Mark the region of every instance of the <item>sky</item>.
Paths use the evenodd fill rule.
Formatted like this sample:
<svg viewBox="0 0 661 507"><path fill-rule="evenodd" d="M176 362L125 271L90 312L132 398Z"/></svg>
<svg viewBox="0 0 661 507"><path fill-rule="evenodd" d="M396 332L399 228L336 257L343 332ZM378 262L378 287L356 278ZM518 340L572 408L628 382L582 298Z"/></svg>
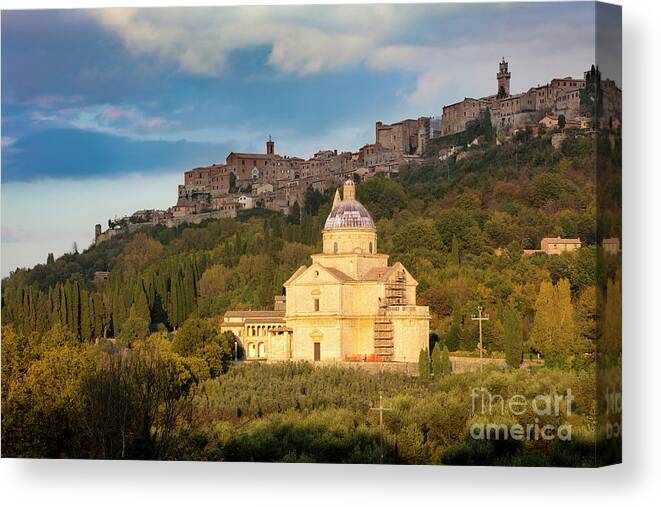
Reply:
<svg viewBox="0 0 661 507"><path fill-rule="evenodd" d="M223 161L230 151L264 151L264 141L271 134L278 153L307 157L321 149L353 150L374 140L374 122L441 115L443 105L468 97L495 94L498 63L503 56L509 61L512 92L518 92L556 77L579 76L595 61L594 4L588 3L499 3L493 4L387 4L330 6L181 8L3 11L1 21L2 277L18 267L29 267L45 260L49 251L58 256L70 250L75 241L81 251L92 243L94 224L144 208L166 208L174 204L184 169Z"/></svg>

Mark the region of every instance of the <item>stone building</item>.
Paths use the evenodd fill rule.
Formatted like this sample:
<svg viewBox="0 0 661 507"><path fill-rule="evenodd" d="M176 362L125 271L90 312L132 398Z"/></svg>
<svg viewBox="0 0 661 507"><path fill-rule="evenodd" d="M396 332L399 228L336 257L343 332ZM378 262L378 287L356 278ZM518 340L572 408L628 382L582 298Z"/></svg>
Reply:
<svg viewBox="0 0 661 507"><path fill-rule="evenodd" d="M557 237L553 238L543 238L541 241L541 250L550 255L574 251L580 249L582 245L580 238L564 238Z"/></svg>
<svg viewBox="0 0 661 507"><path fill-rule="evenodd" d="M382 165L398 165L402 163L403 159L403 154L390 150L385 149L379 144L367 144L360 148L358 160L360 167L371 169Z"/></svg>
<svg viewBox="0 0 661 507"><path fill-rule="evenodd" d="M230 178L229 176L230 170L226 165L214 164L210 166L194 168L184 173L184 182L183 191L194 189L210 193L213 195L228 193L230 188Z"/></svg>
<svg viewBox="0 0 661 507"><path fill-rule="evenodd" d="M497 93L480 98L467 97L460 101L443 107L440 134L444 136L454 134L466 130L468 123L478 119L483 111L489 110L493 127L501 131L509 131L537 121L540 114L546 113L558 115L563 114L568 120L579 116L580 108L580 91L584 89L586 80L569 77L551 79L550 83L533 87L524 93L511 94L510 89L511 72L508 67L508 62L503 59L499 64L499 71L497 75Z"/></svg>
<svg viewBox="0 0 661 507"><path fill-rule="evenodd" d="M125 230L120 227L112 227L108 228L105 232L102 232L101 224L95 224L95 245L99 245L105 241L117 236L124 234Z"/></svg>
<svg viewBox="0 0 661 507"><path fill-rule="evenodd" d="M368 211L356 200L354 183L349 180L344 185L344 198L340 199L338 190L323 231L323 252L311 255L311 265L300 267L284 284L286 297L277 301L274 311L226 312L221 330L232 330L242 343L247 359L284 360L302 360L328 362L416 362L421 349L428 347L430 313L428 307L416 305L416 281L401 263L388 264L388 255L378 253L378 240L375 225Z"/></svg>
<svg viewBox="0 0 661 507"><path fill-rule="evenodd" d="M273 183L284 180L292 179L296 177L296 173L300 171L300 166L304 161L297 157L288 157L275 153L275 143L270 137L266 143L266 153L247 153L231 152L226 159L226 165L229 172L234 173L239 184L244 184L257 181Z"/></svg>
<svg viewBox="0 0 661 507"><path fill-rule="evenodd" d="M621 252L620 245L620 240L616 236L612 238L604 238L602 241L602 247L605 252L612 255L616 255Z"/></svg>
<svg viewBox="0 0 661 507"><path fill-rule="evenodd" d="M582 244L580 238L566 238L556 237L552 238L548 237L546 238L542 238L540 248L539 250L524 250L524 255L532 255L536 253L543 253L549 255L558 255L567 252L573 252L581 248Z"/></svg>
<svg viewBox="0 0 661 507"><path fill-rule="evenodd" d="M478 119L482 111L488 107L488 103L486 100L470 98L464 98L462 101L452 104L444 106L441 123L441 132L443 136L454 134L466 130L467 123Z"/></svg>
<svg viewBox="0 0 661 507"><path fill-rule="evenodd" d="M430 137L430 130L431 126L429 117L421 117L416 120L412 119L407 119L390 125L380 122L376 122L376 144L381 145L384 149L409 155L421 155L426 148Z"/></svg>

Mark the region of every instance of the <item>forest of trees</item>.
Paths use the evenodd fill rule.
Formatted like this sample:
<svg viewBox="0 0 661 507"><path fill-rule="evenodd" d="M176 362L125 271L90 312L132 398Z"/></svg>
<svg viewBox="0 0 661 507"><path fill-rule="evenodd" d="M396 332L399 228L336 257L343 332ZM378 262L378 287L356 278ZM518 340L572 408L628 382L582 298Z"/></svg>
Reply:
<svg viewBox="0 0 661 507"><path fill-rule="evenodd" d="M619 312L611 312L598 319L597 308L617 308L621 303L621 284L617 257L604 255L596 243L598 227L604 237L621 237L619 210L597 211L594 138L569 135L559 151L552 147L548 136L471 148L464 159L410 166L393 179L375 178L357 185L357 196L377 222L380 250L406 265L418 282L419 304L429 304L432 316L428 363L418 379L292 366L231 366L233 336L218 334L215 322L228 309L269 309L283 282L320 247L322 226L330 208L332 193L307 192L305 202L287 217L265 211L173 229L154 227L56 258L49 254L45 264L12 273L2 284L2 398L3 456L53 456L379 462L379 436L365 407L374 397L377 382L402 414L388 419L386 462L484 462L494 458L494 449L462 447L467 414L453 416L453 408L465 394L456 376L449 376L449 354L475 352L478 338L476 324L470 317L480 304L492 315L483 332L487 354L505 358L512 372L491 373L496 383L552 382L579 384L594 375L595 349L607 349L619 358ZM523 249L536 248L545 236L581 237L583 248L571 254L523 256ZM603 164L619 166L621 144L616 138L599 146ZM527 373L515 370L529 353L543 358L547 368ZM568 454L589 461L580 450L546 450L543 458L560 465ZM429 420L433 403L440 403L455 429L434 431L450 421ZM505 453L511 462L536 464L524 448L513 448ZM615 192L620 183L615 177L599 181L599 192ZM325 400L314 384L340 386ZM96 271L110 271L108 280L94 280ZM583 401L587 426L590 415L587 393ZM290 380L278 390L278 378Z"/></svg>

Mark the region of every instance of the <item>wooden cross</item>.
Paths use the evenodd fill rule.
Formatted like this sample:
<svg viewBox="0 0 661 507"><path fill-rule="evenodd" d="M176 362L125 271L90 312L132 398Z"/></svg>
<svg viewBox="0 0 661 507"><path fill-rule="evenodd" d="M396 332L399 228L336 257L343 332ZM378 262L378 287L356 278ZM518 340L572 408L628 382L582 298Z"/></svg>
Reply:
<svg viewBox="0 0 661 507"><path fill-rule="evenodd" d="M471 320L476 320L479 324L479 333L480 355L480 379L483 372L483 351L482 328L482 321L489 321L489 315L485 312L483 314L483 308L480 304L477 309L479 314L471 316Z"/></svg>
<svg viewBox="0 0 661 507"><path fill-rule="evenodd" d="M383 412L393 410L393 407L387 407L383 406L383 400L382 393L383 392L379 391L379 406L374 408L370 402L370 411L374 410L379 412L379 417L380 439L380 462L383 463Z"/></svg>

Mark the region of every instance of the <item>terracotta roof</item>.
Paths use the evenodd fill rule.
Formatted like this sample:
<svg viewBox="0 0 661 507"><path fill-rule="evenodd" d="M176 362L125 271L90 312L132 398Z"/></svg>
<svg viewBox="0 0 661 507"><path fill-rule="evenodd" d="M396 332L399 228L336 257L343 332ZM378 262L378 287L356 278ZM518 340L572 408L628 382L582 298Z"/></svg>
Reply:
<svg viewBox="0 0 661 507"><path fill-rule="evenodd" d="M238 152L232 152L228 155L228 159L233 155L237 158L247 158L266 159L281 158L277 155L263 154L237 153Z"/></svg>
<svg viewBox="0 0 661 507"><path fill-rule="evenodd" d="M268 317L273 318L284 317L285 312L281 310L265 310L261 311L257 310L256 311L250 310L239 310L237 311L227 311L224 316L227 317L236 317L255 318L259 318Z"/></svg>
<svg viewBox="0 0 661 507"><path fill-rule="evenodd" d="M363 280L370 281L379 281L385 279L389 275L393 268L393 265L388 267L383 267L373 268L366 273L362 278Z"/></svg>
<svg viewBox="0 0 661 507"><path fill-rule="evenodd" d="M282 312L283 316L279 317L249 317L245 318L245 323L285 323L284 312Z"/></svg>
<svg viewBox="0 0 661 507"><path fill-rule="evenodd" d="M343 272L335 268L322 266L323 268L336 278L342 281L354 281L355 279Z"/></svg>
<svg viewBox="0 0 661 507"><path fill-rule="evenodd" d="M559 244L580 244L581 242L580 238L562 238L556 237L558 238L544 238L540 241L545 242Z"/></svg>
<svg viewBox="0 0 661 507"><path fill-rule="evenodd" d="M475 99L470 97L466 97L462 100L458 101L454 103L443 106L443 109L452 107L460 104L468 100L472 100L477 101L484 100L482 99Z"/></svg>

